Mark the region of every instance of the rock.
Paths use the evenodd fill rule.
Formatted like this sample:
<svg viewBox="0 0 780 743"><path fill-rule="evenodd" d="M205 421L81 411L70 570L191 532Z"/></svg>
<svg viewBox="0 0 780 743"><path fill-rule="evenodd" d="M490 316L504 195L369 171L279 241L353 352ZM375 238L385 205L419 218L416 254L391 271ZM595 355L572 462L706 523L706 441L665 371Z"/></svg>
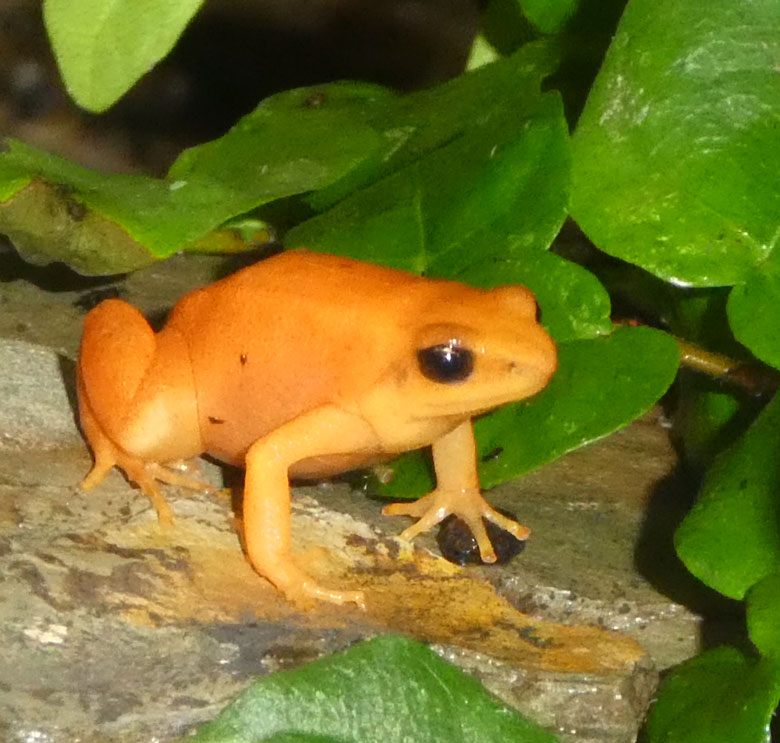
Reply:
<svg viewBox="0 0 780 743"><path fill-rule="evenodd" d="M80 437L75 421L73 400L75 369L73 362L58 355L50 349L21 341L0 339L0 399L3 403L0 407L0 449L15 451L35 450L42 451L61 449L76 444Z"/></svg>

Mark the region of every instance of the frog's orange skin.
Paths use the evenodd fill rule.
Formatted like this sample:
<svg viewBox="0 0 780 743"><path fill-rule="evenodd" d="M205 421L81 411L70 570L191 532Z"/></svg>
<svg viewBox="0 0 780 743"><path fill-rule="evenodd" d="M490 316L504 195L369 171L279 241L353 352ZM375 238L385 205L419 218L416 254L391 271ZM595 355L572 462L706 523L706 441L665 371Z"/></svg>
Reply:
<svg viewBox="0 0 780 743"><path fill-rule="evenodd" d="M471 417L502 404L531 396L544 388L558 365L555 345L536 319L536 304L530 291L514 285L485 291L449 281L431 280L353 260L303 251L290 250L181 298L162 331L155 334L138 311L122 300L108 299L87 314L78 362L78 393L82 426L95 456L95 464L81 486L94 488L116 464L152 499L161 521L171 521L171 513L156 481L203 489L209 487L163 465L204 453L247 468L243 510L246 548L254 568L293 601L319 600L363 604L362 593L322 588L297 568L291 558L289 477L319 478L380 461L406 451L431 444L438 487L415 503L389 505L384 513L414 516L420 519L400 536L409 539L454 512L471 525L485 562L496 560L481 517L490 519L523 540L529 529L495 512L480 496ZM448 382L424 374L418 352L441 345L446 355L452 345L468 351L474 368L462 369Z"/></svg>

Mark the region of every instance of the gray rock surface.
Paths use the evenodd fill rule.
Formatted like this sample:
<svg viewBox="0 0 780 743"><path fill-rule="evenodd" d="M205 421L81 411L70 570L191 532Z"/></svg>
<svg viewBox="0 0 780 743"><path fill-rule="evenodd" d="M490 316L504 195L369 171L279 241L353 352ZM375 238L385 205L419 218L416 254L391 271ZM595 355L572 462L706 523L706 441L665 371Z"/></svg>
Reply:
<svg viewBox="0 0 780 743"><path fill-rule="evenodd" d="M33 449L43 451L55 449L74 444L78 439L79 435L63 375L71 376L72 362L60 358L48 349L21 341L6 340L0 346L0 399L4 402L0 408L0 448L15 450Z"/></svg>

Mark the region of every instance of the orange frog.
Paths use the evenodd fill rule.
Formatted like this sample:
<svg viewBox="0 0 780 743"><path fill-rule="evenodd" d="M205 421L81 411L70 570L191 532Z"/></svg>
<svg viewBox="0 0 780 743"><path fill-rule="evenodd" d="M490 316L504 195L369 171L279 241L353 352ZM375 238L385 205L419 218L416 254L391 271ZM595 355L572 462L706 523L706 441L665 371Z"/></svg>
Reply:
<svg viewBox="0 0 780 743"><path fill-rule="evenodd" d="M428 279L346 258L295 250L269 258L180 299L162 330L155 334L137 309L120 300L108 299L87 314L78 360L78 396L82 426L96 459L81 487L94 488L115 464L151 498L161 522L171 522L171 511L156 481L207 490L206 486L164 465L206 452L223 461L247 467L243 508L246 550L253 567L292 601L364 602L362 592L335 590L318 585L296 566L291 556L289 478L320 478L383 461L411 449L432 445L437 488L415 502L388 505L383 513L418 518L400 537L410 539L454 513L472 528L484 562L496 559L482 519L487 518L523 540L530 530L490 508L480 493L471 418L497 406L534 395L547 385L558 364L555 344L537 321L533 294L519 285L483 290L450 281Z"/></svg>

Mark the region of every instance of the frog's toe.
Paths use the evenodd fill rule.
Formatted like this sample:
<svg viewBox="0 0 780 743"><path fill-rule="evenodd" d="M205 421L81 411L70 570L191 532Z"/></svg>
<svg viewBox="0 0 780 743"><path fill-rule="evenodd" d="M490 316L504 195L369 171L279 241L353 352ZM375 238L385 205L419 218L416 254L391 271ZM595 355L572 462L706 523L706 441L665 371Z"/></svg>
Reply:
<svg viewBox="0 0 780 743"><path fill-rule="evenodd" d="M169 467L154 463L146 465L147 472L156 480L169 484L200 492L211 493L215 492L215 488L211 485L196 478L173 470Z"/></svg>
<svg viewBox="0 0 780 743"><path fill-rule="evenodd" d="M352 603L362 610L366 609L365 597L362 591L339 590L326 588L320 585L288 560L272 560L266 565L259 566L258 572L265 576L290 601L301 609L310 609L318 601L340 605Z"/></svg>
<svg viewBox="0 0 780 743"><path fill-rule="evenodd" d="M165 496L158 487L153 476L150 476L145 470L141 473L137 472L132 475L128 474L134 482L136 482L142 491L151 501L156 511L160 526L166 528L172 525L174 520L173 512Z"/></svg>
<svg viewBox="0 0 780 743"><path fill-rule="evenodd" d="M94 466L79 484L80 488L86 491L91 490L102 482L110 470L114 467L115 463L112 459L108 459L100 460L96 459Z"/></svg>
<svg viewBox="0 0 780 743"><path fill-rule="evenodd" d="M497 561L497 557L493 546L486 529L484 519L482 513L469 513L465 514L457 514L467 525L471 531L474 538L476 540L482 562L493 563Z"/></svg>
<svg viewBox="0 0 780 743"><path fill-rule="evenodd" d="M383 515L396 516L409 516L413 518L420 518L430 511L435 499L436 490L414 501L400 502L389 504L382 509ZM442 518L446 517L446 513L443 517Z"/></svg>
<svg viewBox="0 0 780 743"><path fill-rule="evenodd" d="M521 524L497 511L485 503L486 509L481 515L486 519L513 535L519 541L524 541L530 536L531 530L526 526Z"/></svg>
<svg viewBox="0 0 780 743"><path fill-rule="evenodd" d="M304 596L308 599L312 599L338 605L353 603L360 609L365 611L366 607L364 593L360 591L335 590L322 587L311 581L307 581L299 588L300 592L296 594L296 597Z"/></svg>
<svg viewBox="0 0 780 743"><path fill-rule="evenodd" d="M453 497L451 493L437 489L413 502L400 502L387 505L382 510L383 515L398 516L408 516L418 520L402 532L398 537L409 541L420 534L430 530L453 512Z"/></svg>

